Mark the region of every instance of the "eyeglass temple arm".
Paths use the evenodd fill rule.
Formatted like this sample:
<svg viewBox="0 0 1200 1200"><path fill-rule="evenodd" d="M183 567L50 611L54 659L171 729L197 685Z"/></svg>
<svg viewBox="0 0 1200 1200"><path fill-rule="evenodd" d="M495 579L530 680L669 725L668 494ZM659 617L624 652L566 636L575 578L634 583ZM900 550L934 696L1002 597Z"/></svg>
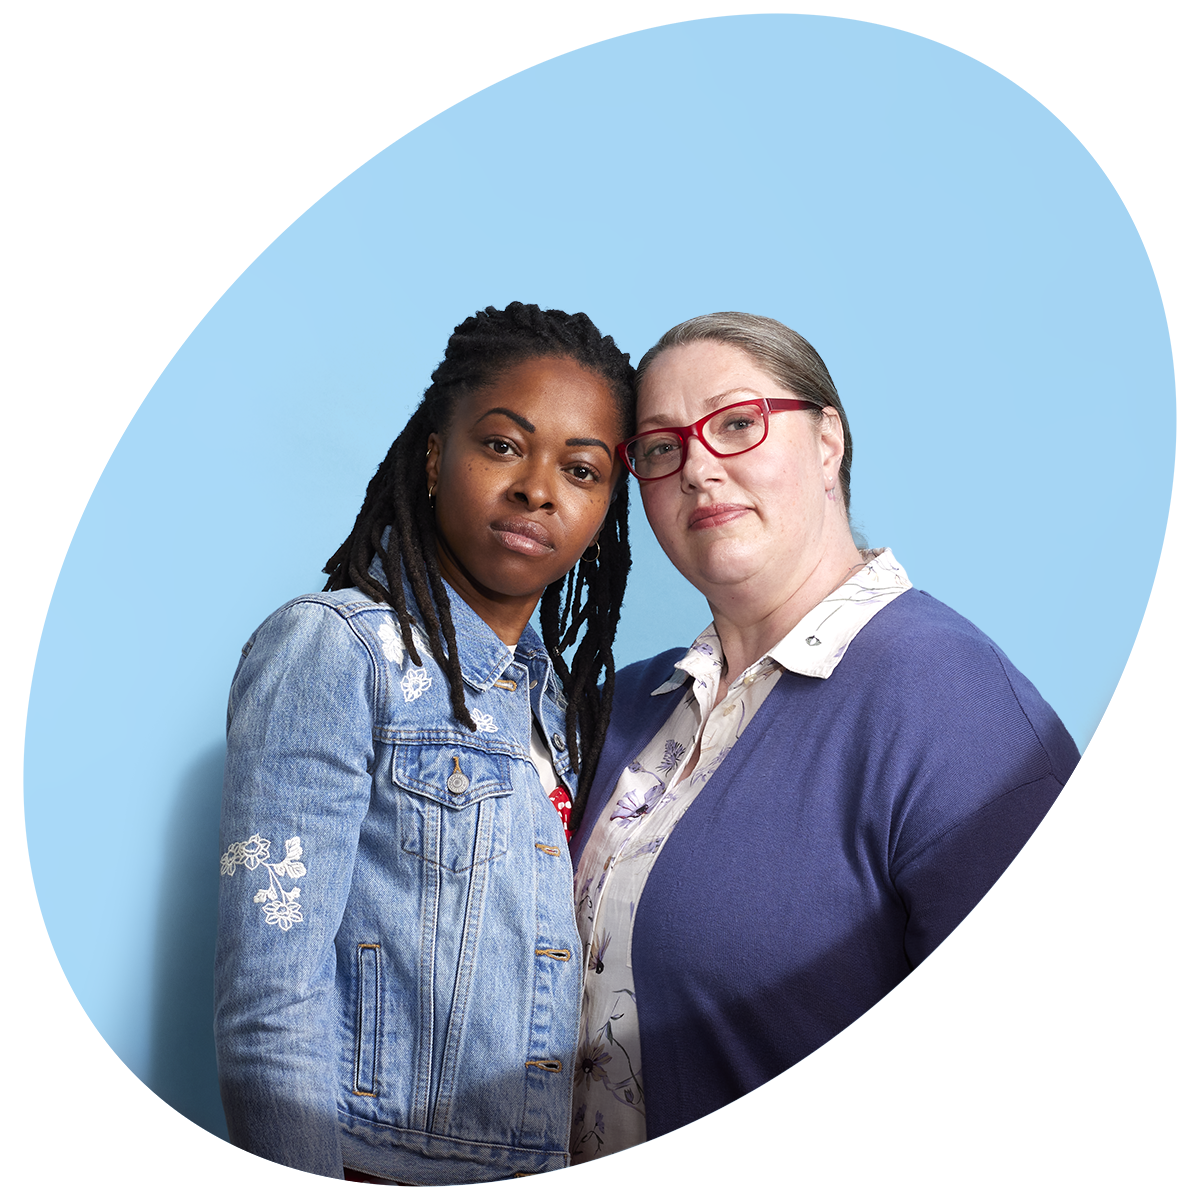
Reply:
<svg viewBox="0 0 1200 1200"><path fill-rule="evenodd" d="M824 406L817 402L805 399L779 398L772 398L762 397L769 411L789 411L809 409L823 410Z"/></svg>

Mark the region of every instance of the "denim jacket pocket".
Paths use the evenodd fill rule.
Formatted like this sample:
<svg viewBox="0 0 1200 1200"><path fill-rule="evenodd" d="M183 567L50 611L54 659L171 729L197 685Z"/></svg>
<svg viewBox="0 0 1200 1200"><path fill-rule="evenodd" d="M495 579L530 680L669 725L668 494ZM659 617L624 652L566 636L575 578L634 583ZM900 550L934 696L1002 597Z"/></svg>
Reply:
<svg viewBox="0 0 1200 1200"><path fill-rule="evenodd" d="M392 778L399 791L399 827L401 850L453 872L467 871L477 864L500 858L507 852L513 784L509 758L457 743L396 744L392 767Z"/></svg>
<svg viewBox="0 0 1200 1200"><path fill-rule="evenodd" d="M379 1073L380 1015L382 996L381 962L382 946L377 943L360 943L357 948L358 1008L355 1048L353 1093L359 1096L373 1096L377 1094L376 1086Z"/></svg>

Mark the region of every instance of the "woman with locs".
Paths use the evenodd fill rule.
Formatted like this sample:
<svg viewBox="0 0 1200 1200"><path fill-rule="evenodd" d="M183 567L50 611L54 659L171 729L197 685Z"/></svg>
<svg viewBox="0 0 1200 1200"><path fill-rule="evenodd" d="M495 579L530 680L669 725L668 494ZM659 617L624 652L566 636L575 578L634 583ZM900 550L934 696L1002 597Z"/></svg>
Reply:
<svg viewBox="0 0 1200 1200"><path fill-rule="evenodd" d="M912 585L890 549L860 550L849 525L851 438L843 406L823 361L802 337L774 320L740 313L719 313L687 321L666 333L638 365L638 433L621 447L656 537L677 569L706 596L714 621L691 643L619 671L612 720L579 836L575 837L577 917L588 962L573 1106L572 1162L582 1162L668 1131L719 1108L794 1064L850 1024L922 962L996 881L1052 804L1079 758L1073 741L1051 709L994 644L968 621Z"/></svg>
<svg viewBox="0 0 1200 1200"><path fill-rule="evenodd" d="M438 1185L506 1178L565 1166L582 971L564 823L589 788L612 704L612 640L628 572L627 479L616 445L632 432L632 371L627 357L584 316L515 303L479 312L456 328L422 402L372 479L353 531L327 564L327 590L295 599L268 618L244 648L229 700L216 974L216 1034L222 1096L233 1144L297 1169L358 1181ZM541 638L528 622L541 601Z"/></svg>

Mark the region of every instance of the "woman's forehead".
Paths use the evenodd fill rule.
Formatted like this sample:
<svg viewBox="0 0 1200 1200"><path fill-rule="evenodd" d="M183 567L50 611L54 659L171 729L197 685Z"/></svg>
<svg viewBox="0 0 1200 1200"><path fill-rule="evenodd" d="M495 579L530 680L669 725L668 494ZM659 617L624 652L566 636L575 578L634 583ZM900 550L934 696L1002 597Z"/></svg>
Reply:
<svg viewBox="0 0 1200 1200"><path fill-rule="evenodd" d="M729 343L706 340L668 348L660 353L649 366L641 382L638 393L638 422L642 425L684 413L698 415L746 397L783 394L782 386L745 350Z"/></svg>
<svg viewBox="0 0 1200 1200"><path fill-rule="evenodd" d="M508 408L562 406L572 410L591 411L608 416L615 407L614 390L611 383L599 372L578 362L569 356L530 356L506 365L485 385L465 393L461 407L469 421L498 405Z"/></svg>

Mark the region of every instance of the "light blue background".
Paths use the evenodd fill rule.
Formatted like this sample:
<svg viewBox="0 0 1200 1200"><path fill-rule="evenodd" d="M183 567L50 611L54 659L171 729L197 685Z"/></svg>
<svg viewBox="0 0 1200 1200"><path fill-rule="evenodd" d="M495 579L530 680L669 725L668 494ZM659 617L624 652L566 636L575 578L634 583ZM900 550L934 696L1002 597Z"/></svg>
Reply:
<svg viewBox="0 0 1200 1200"><path fill-rule="evenodd" d="M1103 713L1137 631L1162 543L1173 463L1173 380L1165 319L1146 255L1124 208L1096 164L1053 116L1003 77L943 46L879 26L815 17L737 17L672 26L582 49L503 82L448 111L378 155L289 228L230 289L168 366L117 448L80 524L54 595L35 674L27 737L27 822L33 867L46 924L69 980L97 1027L130 1068L186 1116L223 1135L213 1064L211 990L225 694L242 641L273 607L324 582L319 568L350 528L368 478L418 398L454 324L481 305L517 298L588 313L637 358L667 326L696 313L733 308L770 314L801 330L824 355L846 404L855 440L852 517L872 545L890 544L917 583L979 623L1043 691L1083 746ZM634 571L616 654L620 664L688 639L708 620L704 605L663 559L638 512Z"/></svg>

